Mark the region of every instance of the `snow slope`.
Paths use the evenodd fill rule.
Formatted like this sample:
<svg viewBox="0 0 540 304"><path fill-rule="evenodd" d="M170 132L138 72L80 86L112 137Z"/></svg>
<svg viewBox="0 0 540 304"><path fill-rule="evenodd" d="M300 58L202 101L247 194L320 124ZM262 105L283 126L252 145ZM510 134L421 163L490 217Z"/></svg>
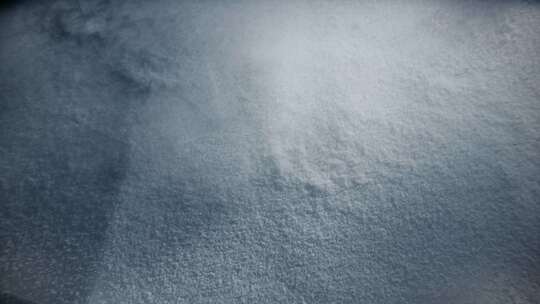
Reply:
<svg viewBox="0 0 540 304"><path fill-rule="evenodd" d="M535 1L148 1L14 1L0 9L0 291L10 297L40 303L537 303L540 295L540 5Z"/></svg>

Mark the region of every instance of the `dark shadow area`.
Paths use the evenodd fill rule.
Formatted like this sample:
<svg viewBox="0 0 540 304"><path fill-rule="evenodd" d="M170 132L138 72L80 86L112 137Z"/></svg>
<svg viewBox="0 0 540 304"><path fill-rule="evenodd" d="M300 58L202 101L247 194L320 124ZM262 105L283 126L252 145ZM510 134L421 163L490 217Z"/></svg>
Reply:
<svg viewBox="0 0 540 304"><path fill-rule="evenodd" d="M45 2L42 0L33 0L35 1L29 0L3 0L1 1L0 2L0 13L14 9L26 4L28 4L32 2L36 3Z"/></svg>
<svg viewBox="0 0 540 304"><path fill-rule="evenodd" d="M29 295L43 303L83 303L93 286L94 277L100 267L106 235L114 208L118 201L118 190L125 176L129 163L130 146L126 138L126 132L129 128L129 111L141 97L128 83L115 77L100 56L97 49L84 44L73 45L71 35L62 41L55 41L45 33L41 37L34 34L42 24L35 17L54 13L33 5L32 1L10 1L1 5L10 16L0 31L6 39L0 43L0 166L0 285L4 291L22 295ZM42 39L40 44L19 44L23 39ZM29 20L23 26L15 21L22 19ZM17 301L6 295L1 301ZM33 65L26 65L27 58L33 58ZM12 54L20 55L13 60ZM74 74L83 75L79 79Z"/></svg>
<svg viewBox="0 0 540 304"><path fill-rule="evenodd" d="M26 300L21 299L13 295L6 293L0 293L0 304L37 304L37 303Z"/></svg>

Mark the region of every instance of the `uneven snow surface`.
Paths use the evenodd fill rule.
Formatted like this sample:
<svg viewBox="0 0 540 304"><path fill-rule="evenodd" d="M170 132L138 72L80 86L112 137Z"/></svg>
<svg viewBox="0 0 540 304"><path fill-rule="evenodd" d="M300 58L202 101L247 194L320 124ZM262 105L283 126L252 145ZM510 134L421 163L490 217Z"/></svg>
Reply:
<svg viewBox="0 0 540 304"><path fill-rule="evenodd" d="M398 304L465 303L477 304L540 303L540 2L530 1L269 1L170 1L24 1L7 2L0 7L0 284L0 303L62 304L67 303L348 303Z"/></svg>

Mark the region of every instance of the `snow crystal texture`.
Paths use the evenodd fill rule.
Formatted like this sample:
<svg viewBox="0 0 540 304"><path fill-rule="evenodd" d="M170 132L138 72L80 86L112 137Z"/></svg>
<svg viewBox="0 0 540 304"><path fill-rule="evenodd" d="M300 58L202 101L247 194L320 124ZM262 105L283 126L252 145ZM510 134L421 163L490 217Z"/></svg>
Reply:
<svg viewBox="0 0 540 304"><path fill-rule="evenodd" d="M0 302L47 304L80 303L412 303L531 304L540 302L540 3L533 1L385 1L258 0L204 1L157 0L81 1L7 1L0 6Z"/></svg>

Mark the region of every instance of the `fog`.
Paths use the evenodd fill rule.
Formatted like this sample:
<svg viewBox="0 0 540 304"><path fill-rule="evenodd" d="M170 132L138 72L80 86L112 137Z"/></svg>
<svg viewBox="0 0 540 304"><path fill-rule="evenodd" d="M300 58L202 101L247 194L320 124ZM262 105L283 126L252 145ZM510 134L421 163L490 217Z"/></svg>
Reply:
<svg viewBox="0 0 540 304"><path fill-rule="evenodd" d="M215 1L11 1L0 8L0 286L1 303L447 303L537 303L540 290L540 4L534 1Z"/></svg>

